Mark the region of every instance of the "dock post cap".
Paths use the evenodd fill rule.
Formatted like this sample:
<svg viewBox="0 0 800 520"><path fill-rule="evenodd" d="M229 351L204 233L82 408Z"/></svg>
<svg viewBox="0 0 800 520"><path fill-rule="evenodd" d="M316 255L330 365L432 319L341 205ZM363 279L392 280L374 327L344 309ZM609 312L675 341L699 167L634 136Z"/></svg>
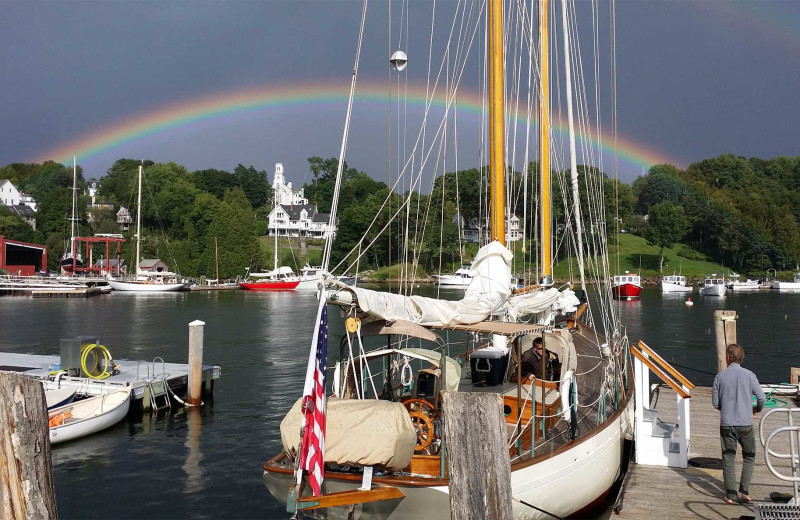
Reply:
<svg viewBox="0 0 800 520"><path fill-rule="evenodd" d="M205 324L206 323L200 320L196 320L190 323L189 322L189 326L204 326Z"/></svg>

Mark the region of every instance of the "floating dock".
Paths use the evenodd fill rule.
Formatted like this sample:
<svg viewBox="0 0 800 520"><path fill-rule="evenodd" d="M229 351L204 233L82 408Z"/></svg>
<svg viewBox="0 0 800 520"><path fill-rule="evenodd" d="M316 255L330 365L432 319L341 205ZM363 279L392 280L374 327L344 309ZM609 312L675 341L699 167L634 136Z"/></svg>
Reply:
<svg viewBox="0 0 800 520"><path fill-rule="evenodd" d="M689 465L688 469L642 465L631 463L622 495L622 509L618 515L612 514L611 518L630 519L727 519L753 516L753 505L747 504L726 505L723 500L725 495L721 466L721 449L719 431L719 412L711 405L711 387L696 387L691 391ZM764 450L758 439L759 420L770 408L765 408L754 421L757 447L755 465L750 491L753 502L774 503L771 499L776 493L791 496L794 491L790 483L779 479L771 473L765 462ZM666 422L676 423L678 415L675 390L661 385L657 401L658 417ZM788 425L786 414L776 413L769 416L763 430L765 438L776 428ZM788 435L778 435L772 447L774 451L789 453ZM787 476L792 474L790 461L772 458L771 462L776 469ZM741 446L737 451L736 471L737 487L741 473ZM798 406L792 397L776 397L790 407ZM797 518L791 515L774 518Z"/></svg>
<svg viewBox="0 0 800 520"><path fill-rule="evenodd" d="M100 395L122 387L131 387L132 399L136 409L149 409L153 406L159 407L159 400L164 403L163 397L172 394L184 399L188 382L189 365L185 364L167 363L160 361L115 360L119 368L119 373L104 379L64 376L58 382L50 372L61 363L61 355L43 355L10 353L0 352L0 370L17 372L30 377L44 381L46 389L52 389L66 385L79 386L79 393L89 395ZM210 397L213 392L213 382L221 376L220 366L203 365L203 394Z"/></svg>
<svg viewBox="0 0 800 520"><path fill-rule="evenodd" d="M97 286L91 287L61 290L41 289L30 290L33 298L87 298L107 293L109 291Z"/></svg>

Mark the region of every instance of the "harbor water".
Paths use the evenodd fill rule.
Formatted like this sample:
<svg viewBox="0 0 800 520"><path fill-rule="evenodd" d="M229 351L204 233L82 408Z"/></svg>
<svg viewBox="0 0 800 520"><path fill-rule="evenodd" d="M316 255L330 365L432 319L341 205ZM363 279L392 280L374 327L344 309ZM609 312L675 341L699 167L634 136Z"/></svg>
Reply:
<svg viewBox="0 0 800 520"><path fill-rule="evenodd" d="M222 377L215 383L214 396L201 410L181 410L152 419L148 413L92 436L52 448L58 510L61 518L132 518L287 519L283 506L271 497L261 482L263 461L280 450L279 422L300 394L314 325L315 295L307 292L253 293L235 292L140 294L114 293L90 299L35 300L27 297L0 297L0 351L58 355L60 338L82 335L98 336L116 359L151 360L159 356L168 362L185 362L188 355L188 323L197 319L206 322L204 363L222 366ZM646 288L640 301L614 303L632 341L643 340L676 365L697 385L710 385L716 365L713 311L721 308L738 311L738 340L746 350L745 366L753 370L763 383L787 381L791 366L800 366L800 294L760 291L715 298L691 294L694 306L685 306L686 295L662 295L657 288ZM342 332L340 320L331 318L330 360L338 356L338 338ZM122 362L122 370L136 370L135 363ZM436 288L422 287L423 294L434 293ZM447 295L458 299L457 290Z"/></svg>

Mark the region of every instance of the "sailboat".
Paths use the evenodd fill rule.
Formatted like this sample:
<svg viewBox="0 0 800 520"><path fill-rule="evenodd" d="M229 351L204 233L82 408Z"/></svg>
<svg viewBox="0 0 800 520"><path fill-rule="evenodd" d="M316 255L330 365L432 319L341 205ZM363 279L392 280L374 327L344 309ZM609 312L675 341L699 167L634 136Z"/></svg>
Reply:
<svg viewBox="0 0 800 520"><path fill-rule="evenodd" d="M504 138L502 0L491 0L488 10L491 107L490 114L491 242L479 249L471 268L474 274L461 301L451 301L334 285L321 293L303 394L281 422L282 451L264 463L264 483L274 497L287 504L288 512L314 513L314 508L325 508L324 518L450 518L449 482L441 432L446 418L439 404L442 392L494 391L502 395L507 427L514 518L545 519L580 514L603 499L621 474L625 458L624 444L633 424L633 377L626 335L613 313L609 276L600 274L596 298L604 304L581 303L570 287L557 287L553 280L553 252L551 248L550 153L547 0L540 1L540 140L541 230L539 247L542 270L540 284L511 292L512 253L505 247ZM344 356L337 364L326 399L327 304L339 306L345 319ZM539 337L558 364L557 373L548 381L523 374L522 357ZM574 134L570 123L570 153L574 209L571 222L580 230ZM605 241L587 257L601 274L609 271ZM587 221L595 236L604 231L602 210ZM583 284L583 245L577 248L579 270ZM460 347L471 374L454 358ZM566 27L569 2L563 2L562 20ZM565 61L570 64L566 33ZM336 196L330 219L335 219ZM568 100L572 91L567 79Z"/></svg>
<svg viewBox="0 0 800 520"><path fill-rule="evenodd" d="M142 207L141 196L141 188L142 182L143 166L140 165L138 171L137 227L136 238L136 271L134 279L110 279L109 283L113 290L133 292L154 292L177 291L185 289L185 284L178 282L176 273L166 271L158 272L146 272L141 270L140 265L141 212Z"/></svg>
<svg viewBox="0 0 800 520"><path fill-rule="evenodd" d="M295 290L300 291L311 290L316 291L328 275L326 270L321 267L313 267L306 265L301 271L300 275L295 274L290 266L278 266L278 229L276 225L274 233L275 238L274 247L274 269L270 271L253 273L248 271L246 278L239 284L242 289L256 291L280 291ZM326 243L331 239L329 234L326 234ZM277 198L274 202L277 208Z"/></svg>
<svg viewBox="0 0 800 520"><path fill-rule="evenodd" d="M77 201L77 173L76 158L74 155L73 160L73 175L72 198L72 204L70 222L70 237L68 247L61 259L59 261L61 268L68 273L72 273L75 267L83 267L83 261L82 256L75 249L75 242L77 222L81 219L76 217Z"/></svg>

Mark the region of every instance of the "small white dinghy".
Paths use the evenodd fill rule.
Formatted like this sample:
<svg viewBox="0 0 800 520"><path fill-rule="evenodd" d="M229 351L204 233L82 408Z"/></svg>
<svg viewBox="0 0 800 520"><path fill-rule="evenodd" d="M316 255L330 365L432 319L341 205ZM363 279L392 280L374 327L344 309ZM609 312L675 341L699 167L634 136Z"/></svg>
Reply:
<svg viewBox="0 0 800 520"><path fill-rule="evenodd" d="M123 419L129 411L131 395L129 388L107 394L72 403L52 410L48 412L50 422L49 435L51 444L56 444L92 434L112 426Z"/></svg>
<svg viewBox="0 0 800 520"><path fill-rule="evenodd" d="M45 390L45 394L47 409L50 410L66 405L72 402L78 387L76 386L64 386L66 387L50 390Z"/></svg>

